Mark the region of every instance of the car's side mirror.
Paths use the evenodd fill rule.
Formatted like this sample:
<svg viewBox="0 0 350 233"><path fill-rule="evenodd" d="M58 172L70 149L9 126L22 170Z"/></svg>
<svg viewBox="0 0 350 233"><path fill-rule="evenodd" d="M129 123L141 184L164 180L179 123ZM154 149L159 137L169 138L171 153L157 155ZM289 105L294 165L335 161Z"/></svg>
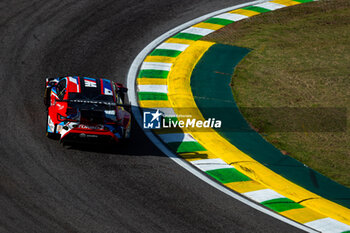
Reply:
<svg viewBox="0 0 350 233"><path fill-rule="evenodd" d="M57 82L53 81L51 81L48 83L50 87L53 87L57 85Z"/></svg>
<svg viewBox="0 0 350 233"><path fill-rule="evenodd" d="M46 78L46 88L50 88L57 85L58 82L57 79L53 78Z"/></svg>

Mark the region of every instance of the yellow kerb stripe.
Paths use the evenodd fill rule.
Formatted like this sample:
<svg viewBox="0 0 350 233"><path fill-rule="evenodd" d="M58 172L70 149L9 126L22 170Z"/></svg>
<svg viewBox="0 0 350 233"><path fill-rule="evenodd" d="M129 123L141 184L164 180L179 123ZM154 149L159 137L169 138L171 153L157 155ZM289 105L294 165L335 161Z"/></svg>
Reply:
<svg viewBox="0 0 350 233"><path fill-rule="evenodd" d="M235 182L224 184L228 187L236 191L237 192L242 193L259 190L264 189L266 189L266 187L255 181L252 180L250 181Z"/></svg>
<svg viewBox="0 0 350 233"><path fill-rule="evenodd" d="M160 101L156 100L157 101L153 100L142 100L144 101L139 101L139 106L142 108L170 108L171 106L169 101L165 100L158 100Z"/></svg>
<svg viewBox="0 0 350 233"><path fill-rule="evenodd" d="M260 14L261 13L249 10L241 9L236 9L238 10L234 10L229 13L232 13L244 15L249 17Z"/></svg>
<svg viewBox="0 0 350 233"><path fill-rule="evenodd" d="M196 41L183 39L175 38L169 38L169 39L164 42L167 43L174 43L187 44L191 44L195 42Z"/></svg>
<svg viewBox="0 0 350 233"><path fill-rule="evenodd" d="M288 0L274 0L269 2L280 4L287 6L291 6L296 5L301 3L299 2Z"/></svg>
<svg viewBox="0 0 350 233"><path fill-rule="evenodd" d="M325 216L314 211L308 208L302 208L298 209L294 209L282 212L280 212L280 214L295 221L302 223L304 223L312 221L323 218L325 218Z"/></svg>
<svg viewBox="0 0 350 233"><path fill-rule="evenodd" d="M140 85L167 85L167 79L151 78L137 78L137 84Z"/></svg>
<svg viewBox="0 0 350 233"><path fill-rule="evenodd" d="M148 62L157 62L172 63L176 60L175 59L174 57L156 56L147 56L145 60L143 61Z"/></svg>
<svg viewBox="0 0 350 233"><path fill-rule="evenodd" d="M214 24L210 23L206 23L202 22L202 23L197 24L192 27L195 27L209 29L213 30L217 30L222 28L223 27L225 26L223 25Z"/></svg>

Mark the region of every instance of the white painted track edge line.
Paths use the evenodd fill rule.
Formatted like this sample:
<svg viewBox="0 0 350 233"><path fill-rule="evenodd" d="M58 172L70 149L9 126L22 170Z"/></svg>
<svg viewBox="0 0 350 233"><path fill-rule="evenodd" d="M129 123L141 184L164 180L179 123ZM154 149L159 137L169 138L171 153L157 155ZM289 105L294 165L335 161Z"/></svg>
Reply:
<svg viewBox="0 0 350 233"><path fill-rule="evenodd" d="M140 127L143 128L142 118L138 104L135 88L137 75L139 68L147 55L161 43L173 35L191 26L201 22L216 15L217 15L240 8L265 2L268 2L265 0L259 0L237 5L216 11L194 19L176 27L161 35L146 46L136 57L133 61L129 69L127 77L128 98L132 107L133 116ZM167 156L179 165L203 181L215 188L237 200L261 212L304 231L309 232L319 232L315 230L285 217L270 210L269 210L254 202L237 194L231 190L229 190L222 185L212 180L200 171L192 166L190 163L180 158L166 147L157 136L153 134L151 130L144 130L145 134L152 142L156 146Z"/></svg>

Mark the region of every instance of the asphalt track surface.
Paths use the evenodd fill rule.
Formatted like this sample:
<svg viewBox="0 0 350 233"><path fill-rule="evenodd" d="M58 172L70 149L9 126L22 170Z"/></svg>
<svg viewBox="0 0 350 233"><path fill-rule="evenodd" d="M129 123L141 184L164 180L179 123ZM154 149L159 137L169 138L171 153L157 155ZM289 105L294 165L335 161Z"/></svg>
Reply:
<svg viewBox="0 0 350 233"><path fill-rule="evenodd" d="M194 18L219 9L244 2L245 1L201 0L192 1L184 0L114 0L104 1L98 0L72 1L48 0L33 1L23 0L6 0L0 2L0 36L1 40L0 99L0 232L294 232L299 230L259 212L233 199L208 185L179 166L156 149L134 122L131 143L127 148L73 147L64 147L57 142L45 137L45 109L43 103L44 80L46 76L81 75L96 77L105 77L125 83L128 69L136 55L153 39L174 27Z"/></svg>

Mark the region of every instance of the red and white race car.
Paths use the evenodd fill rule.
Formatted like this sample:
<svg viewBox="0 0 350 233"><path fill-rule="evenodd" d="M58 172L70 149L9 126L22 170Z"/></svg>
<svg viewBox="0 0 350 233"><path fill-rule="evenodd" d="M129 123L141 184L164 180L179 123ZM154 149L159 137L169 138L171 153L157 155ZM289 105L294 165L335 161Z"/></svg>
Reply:
<svg viewBox="0 0 350 233"><path fill-rule="evenodd" d="M66 76L68 77L47 78L44 99L45 106L47 107L47 122L46 133L49 138L58 138L62 142L66 142L70 141L75 142L117 142L130 138L131 115L129 111L128 106L124 104L126 89L122 84L105 79L74 76Z"/></svg>

